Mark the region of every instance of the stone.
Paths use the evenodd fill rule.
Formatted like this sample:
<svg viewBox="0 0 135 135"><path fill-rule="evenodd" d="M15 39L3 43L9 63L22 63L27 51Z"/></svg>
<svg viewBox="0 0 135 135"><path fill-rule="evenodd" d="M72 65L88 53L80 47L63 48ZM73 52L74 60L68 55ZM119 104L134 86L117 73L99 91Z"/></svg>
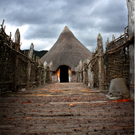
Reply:
<svg viewBox="0 0 135 135"><path fill-rule="evenodd" d="M26 91L26 88L23 88L19 91L23 92Z"/></svg>
<svg viewBox="0 0 135 135"><path fill-rule="evenodd" d="M110 99L118 99L125 98L129 98L129 91L126 85L126 79L122 78L116 78L112 80L111 81L111 82L108 95L105 95Z"/></svg>

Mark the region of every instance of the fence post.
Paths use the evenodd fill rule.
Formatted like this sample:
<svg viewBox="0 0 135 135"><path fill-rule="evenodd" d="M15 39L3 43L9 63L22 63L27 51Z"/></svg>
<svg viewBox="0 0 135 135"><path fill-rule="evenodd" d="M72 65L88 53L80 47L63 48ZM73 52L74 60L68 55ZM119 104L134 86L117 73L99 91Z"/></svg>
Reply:
<svg viewBox="0 0 135 135"><path fill-rule="evenodd" d="M15 53L15 54L14 58L15 56L14 61L14 90L15 92L19 90L19 69L18 65L19 61L19 54L17 53ZM15 44L14 49L17 51L19 51L20 45L20 34L19 29L17 29L15 35Z"/></svg>
<svg viewBox="0 0 135 135"><path fill-rule="evenodd" d="M100 90L104 90L104 64L103 51L103 45L102 38L99 32L97 39L98 52L99 58L98 57L99 69L99 88Z"/></svg>
<svg viewBox="0 0 135 135"><path fill-rule="evenodd" d="M5 20L3 20L1 27L3 28Z"/></svg>
<svg viewBox="0 0 135 135"><path fill-rule="evenodd" d="M81 82L81 70L79 70L79 82Z"/></svg>
<svg viewBox="0 0 135 135"><path fill-rule="evenodd" d="M78 73L79 73L77 69L76 72L76 82L79 82L79 77Z"/></svg>
<svg viewBox="0 0 135 135"><path fill-rule="evenodd" d="M83 67L83 83L87 84L86 83L86 69L87 71L86 66L87 65L85 61L84 60Z"/></svg>
<svg viewBox="0 0 135 135"><path fill-rule="evenodd" d="M83 68L82 70L83 66L82 59L79 63L80 71L80 82L83 82Z"/></svg>
<svg viewBox="0 0 135 135"><path fill-rule="evenodd" d="M80 82L80 77L79 70L79 66L78 66L75 68L76 72L76 82Z"/></svg>
<svg viewBox="0 0 135 135"><path fill-rule="evenodd" d="M79 70L77 71L78 77L78 82L80 82L80 71Z"/></svg>
<svg viewBox="0 0 135 135"><path fill-rule="evenodd" d="M32 62L28 61L27 70L27 89L28 91L30 86L28 85L30 85L30 81L31 69L31 63ZM28 53L28 58L31 59L32 59L34 47L33 43L31 43L30 49Z"/></svg>
<svg viewBox="0 0 135 135"><path fill-rule="evenodd" d="M40 63L38 58L37 60L37 87L39 87L41 83L41 75L40 77L41 70L40 72L41 68L40 70Z"/></svg>
<svg viewBox="0 0 135 135"><path fill-rule="evenodd" d="M49 64L49 83L52 83L52 68L53 64L52 60Z"/></svg>
<svg viewBox="0 0 135 135"><path fill-rule="evenodd" d="M46 80L47 76L47 62L45 60L44 64L44 68L43 79L43 84L45 85L47 81L46 82L47 78Z"/></svg>
<svg viewBox="0 0 135 135"><path fill-rule="evenodd" d="M93 75L92 77L93 73L91 70L91 64L89 64L88 67L88 87L93 88Z"/></svg>
<svg viewBox="0 0 135 135"><path fill-rule="evenodd" d="M46 72L47 70L46 75L46 80L48 84L50 81L50 77L49 79L50 70L48 65L47 68Z"/></svg>

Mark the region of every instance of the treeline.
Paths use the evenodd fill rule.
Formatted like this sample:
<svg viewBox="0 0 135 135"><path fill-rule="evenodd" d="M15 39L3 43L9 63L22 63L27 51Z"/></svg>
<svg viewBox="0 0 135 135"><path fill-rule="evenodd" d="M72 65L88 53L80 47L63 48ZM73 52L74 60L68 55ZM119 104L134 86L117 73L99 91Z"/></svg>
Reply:
<svg viewBox="0 0 135 135"><path fill-rule="evenodd" d="M36 56L40 58L45 55L48 51L46 50L38 51L34 50L33 52L34 60L36 59ZM23 54L28 55L28 51L30 50L21 50L21 51Z"/></svg>

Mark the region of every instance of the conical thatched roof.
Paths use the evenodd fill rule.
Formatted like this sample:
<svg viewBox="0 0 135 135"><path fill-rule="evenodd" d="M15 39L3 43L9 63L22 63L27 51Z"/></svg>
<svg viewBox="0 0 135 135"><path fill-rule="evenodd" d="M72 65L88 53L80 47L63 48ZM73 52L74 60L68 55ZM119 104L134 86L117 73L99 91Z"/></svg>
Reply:
<svg viewBox="0 0 135 135"><path fill-rule="evenodd" d="M56 71L58 67L62 65L66 65L70 67L72 71L75 71L75 67L78 66L80 60L82 60L86 59L91 56L91 52L81 43L79 42L73 34L68 28L66 25L64 29L62 32L59 37L57 41L49 51L40 59L42 61L40 62L45 62L50 63L51 61L53 62L53 66L52 70L55 71Z"/></svg>

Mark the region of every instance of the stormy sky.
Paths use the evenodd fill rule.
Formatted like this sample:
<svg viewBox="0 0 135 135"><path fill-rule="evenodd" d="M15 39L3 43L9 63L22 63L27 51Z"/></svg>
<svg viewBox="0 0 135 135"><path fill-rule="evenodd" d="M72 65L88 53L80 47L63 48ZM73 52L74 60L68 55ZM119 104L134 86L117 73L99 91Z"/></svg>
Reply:
<svg viewBox="0 0 135 135"><path fill-rule="evenodd" d="M66 25L73 33L80 42L84 45L91 51L96 48L97 42L97 36L100 32L103 38L104 47L108 37L111 40L112 38L113 33L116 39L121 33L123 35L124 29L127 25L127 14L128 16L127 9L126 0L1 0L0 7L0 21L2 24L2 20L5 19L6 32L9 36L10 30L12 33L14 39L14 34L17 28L19 28L21 35L21 43L22 41L21 49L29 49L31 43L33 43L35 50L49 50L54 44L57 40L60 34L63 30Z"/></svg>

